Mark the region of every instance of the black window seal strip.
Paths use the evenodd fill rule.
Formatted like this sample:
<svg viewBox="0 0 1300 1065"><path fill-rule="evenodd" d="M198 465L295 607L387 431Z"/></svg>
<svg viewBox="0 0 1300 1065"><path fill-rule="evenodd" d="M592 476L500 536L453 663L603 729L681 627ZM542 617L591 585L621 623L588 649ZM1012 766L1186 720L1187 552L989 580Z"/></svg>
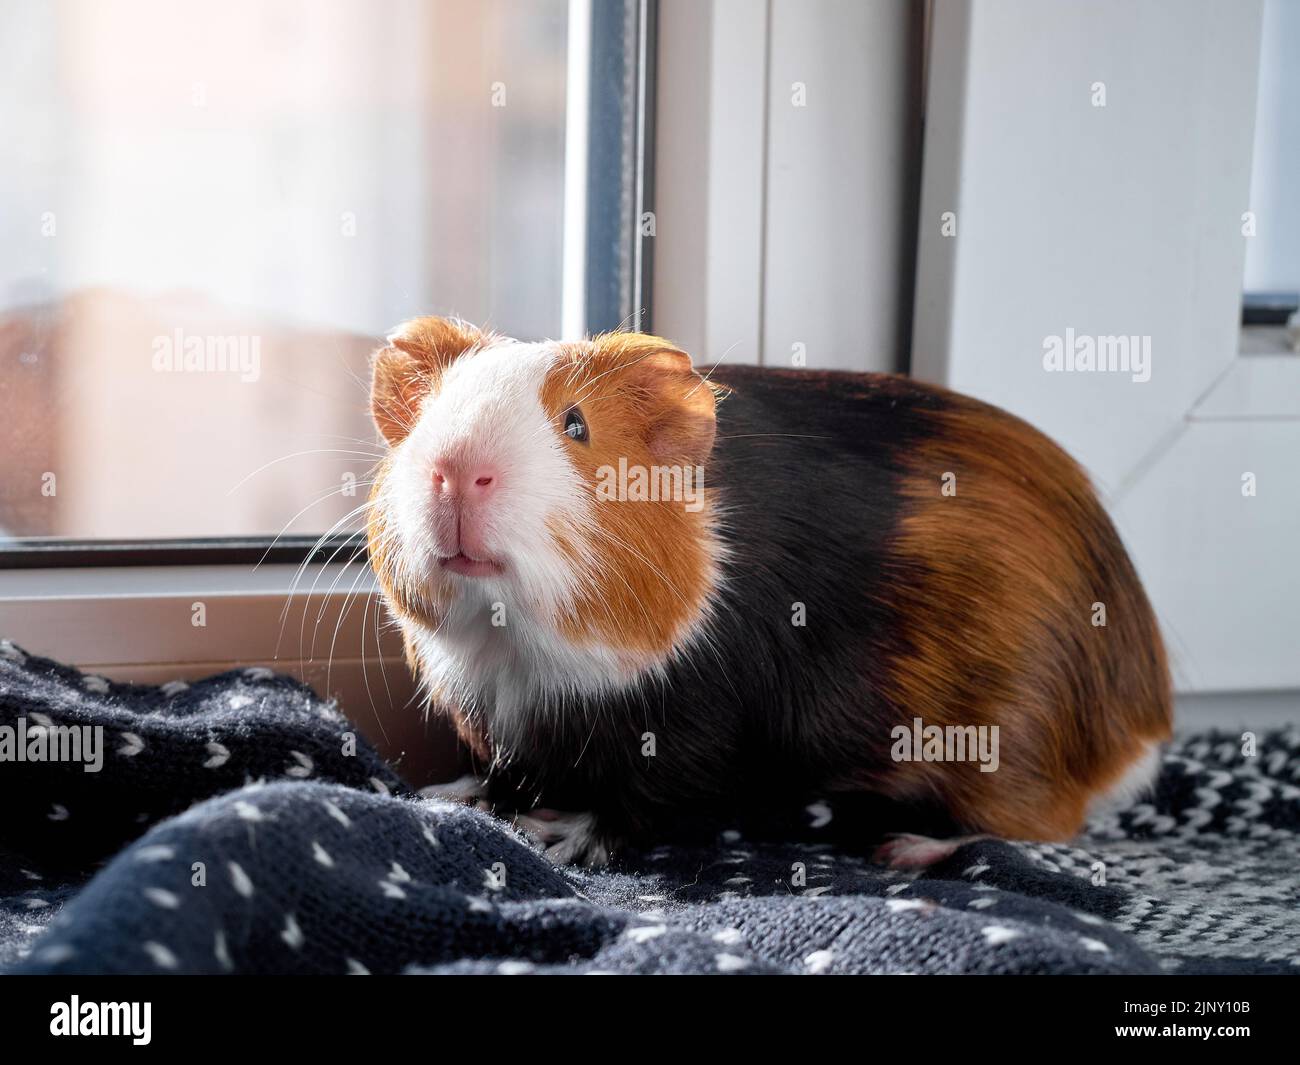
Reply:
<svg viewBox="0 0 1300 1065"><path fill-rule="evenodd" d="M69 539L17 538L0 540L0 569L16 570L62 568L168 566L246 565L288 563L324 564L331 561L341 563L366 555L365 534L358 532L327 537L289 536L277 538L231 537L156 539Z"/></svg>

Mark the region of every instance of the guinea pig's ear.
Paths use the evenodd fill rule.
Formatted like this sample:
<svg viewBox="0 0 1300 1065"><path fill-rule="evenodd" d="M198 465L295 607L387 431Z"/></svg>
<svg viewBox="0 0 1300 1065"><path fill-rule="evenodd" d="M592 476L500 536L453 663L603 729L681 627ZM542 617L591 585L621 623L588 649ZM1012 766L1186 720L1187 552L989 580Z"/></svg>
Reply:
<svg viewBox="0 0 1300 1065"><path fill-rule="evenodd" d="M656 462L666 465L703 465L711 453L716 433L716 401L722 391L695 371L690 356L679 350L663 348L638 357L628 366L629 381L639 390L644 390L649 396L648 447Z"/></svg>
<svg viewBox="0 0 1300 1065"><path fill-rule="evenodd" d="M372 417L384 438L391 446L397 444L407 435L414 424L423 398L436 386L438 380L452 361L468 350L484 342L486 334L461 320L430 316L408 320L386 338L389 345L375 352L372 363L371 402Z"/></svg>

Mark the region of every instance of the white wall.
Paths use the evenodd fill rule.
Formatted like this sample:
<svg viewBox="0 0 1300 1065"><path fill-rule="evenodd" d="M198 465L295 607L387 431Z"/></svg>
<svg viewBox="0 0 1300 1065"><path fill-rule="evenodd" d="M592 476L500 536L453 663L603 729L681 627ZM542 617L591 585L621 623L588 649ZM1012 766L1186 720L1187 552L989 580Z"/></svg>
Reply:
<svg viewBox="0 0 1300 1065"><path fill-rule="evenodd" d="M889 371L900 366L908 331L917 112L918 9L907 0L713 0L665 0L660 6L656 180L655 330L678 341L698 359L790 365L797 344L809 366Z"/></svg>
<svg viewBox="0 0 1300 1065"><path fill-rule="evenodd" d="M922 201L913 369L919 375L1003 405L1049 430L1068 450L1084 459L1104 490L1112 493L1234 357L1244 251L1238 215L1246 210L1259 29L1259 2L1223 4L1213 0L1097 0L1089 3L973 0L935 6L936 47L954 49L959 56L937 54L932 65ZM1043 372L1044 339L1070 328L1087 335L1139 334L1152 337L1152 381L1137 385L1126 375ZM956 212L957 237L942 236L940 217L945 210ZM1106 106L1094 106L1092 85L1105 87Z"/></svg>
<svg viewBox="0 0 1300 1065"><path fill-rule="evenodd" d="M1096 0L1086 3L1021 0L952 0L936 5L928 93L913 358L914 372L1007 408L1048 432L1091 471L1128 545L1163 625L1181 692L1300 688L1300 566L1294 553L1300 524L1300 489L1293 469L1300 442L1294 397L1300 394L1300 359L1238 357L1238 323L1247 241L1240 216L1251 207L1251 167L1263 5L1257 0ZM1151 338L1150 380L1139 384L1129 373L1047 372L1043 363L1045 340L1068 329L1089 336L1136 335ZM955 211L957 234L944 236L940 218ZM1256 494L1242 494L1245 474L1255 475Z"/></svg>

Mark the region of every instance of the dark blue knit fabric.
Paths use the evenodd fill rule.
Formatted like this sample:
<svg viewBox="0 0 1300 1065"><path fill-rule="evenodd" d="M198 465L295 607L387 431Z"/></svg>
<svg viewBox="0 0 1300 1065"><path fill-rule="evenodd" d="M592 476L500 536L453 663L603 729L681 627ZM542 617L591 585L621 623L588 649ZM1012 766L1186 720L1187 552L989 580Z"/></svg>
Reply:
<svg viewBox="0 0 1300 1065"><path fill-rule="evenodd" d="M466 973L817 973L1300 972L1300 787L1300 733L1260 736L1258 756L1244 763L1236 737L1190 737L1169 752L1156 798L1096 824L1071 848L976 841L922 876L886 870L810 835L793 842L754 842L727 831L710 845L668 847L624 857L615 869L597 874L555 867L508 825L477 810L415 796L362 740L350 747L348 722L307 688L263 670L236 671L187 686L139 687L107 683L0 643L0 728L104 727L103 769L88 774L80 762L0 761L0 964L7 972ZM835 811L820 804L807 820L824 825Z"/></svg>

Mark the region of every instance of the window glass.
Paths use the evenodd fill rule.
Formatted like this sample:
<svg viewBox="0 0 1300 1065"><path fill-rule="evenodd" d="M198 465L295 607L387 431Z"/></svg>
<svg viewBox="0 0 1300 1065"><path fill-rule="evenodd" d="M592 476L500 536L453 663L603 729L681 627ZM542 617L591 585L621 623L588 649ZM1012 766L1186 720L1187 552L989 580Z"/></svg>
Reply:
<svg viewBox="0 0 1300 1065"><path fill-rule="evenodd" d="M117 0L5 1L0 7L0 350L0 535L11 538L150 538L313 534L356 526L377 450L367 408L367 358L387 329L413 314L454 313L522 337L559 336L563 309L568 0Z"/></svg>
<svg viewBox="0 0 1300 1065"><path fill-rule="evenodd" d="M1273 328L1265 334L1244 338L1245 351L1289 350L1292 342L1282 327L1300 304L1300 198L1295 177L1300 173L1300 110L1294 104L1300 96L1300 67L1293 61L1300 46L1300 4L1290 0L1266 0L1263 10L1258 100L1257 104L1249 211L1242 217L1242 231L1247 238L1245 280L1247 322Z"/></svg>

